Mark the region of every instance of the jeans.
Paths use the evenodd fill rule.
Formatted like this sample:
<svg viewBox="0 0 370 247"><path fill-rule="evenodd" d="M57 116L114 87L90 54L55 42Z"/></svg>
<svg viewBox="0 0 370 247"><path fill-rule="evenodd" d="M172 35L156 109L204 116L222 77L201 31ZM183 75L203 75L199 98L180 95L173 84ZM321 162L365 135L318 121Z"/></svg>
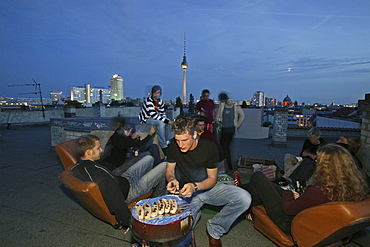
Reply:
<svg viewBox="0 0 370 247"><path fill-rule="evenodd" d="M165 194L166 190L165 172L166 170L166 162L163 162L153 168L153 157L147 155L134 165L129 168L126 172L121 175L129 181L130 185L130 189L127 197L125 202L129 203L135 199L147 193L152 189L157 186L156 192L160 194Z"/></svg>
<svg viewBox="0 0 370 247"><path fill-rule="evenodd" d="M220 212L207 222L207 231L213 238L218 239L224 234L227 233L231 226L238 217L244 212L248 209L251 203L251 198L250 194L246 191L240 188L233 185L229 185L220 183L217 183L215 186L208 190L200 191L195 192L191 198L184 198L190 205L194 219L193 229L198 221L200 217L201 213L201 207L205 204L216 206L224 206Z"/></svg>
<svg viewBox="0 0 370 247"><path fill-rule="evenodd" d="M226 160L227 161L229 170L232 171L233 169L233 164L231 158L231 154L230 147L233 137L235 133L235 127L228 127L226 128L222 128L221 131L221 135L220 140L221 146L225 156Z"/></svg>
<svg viewBox="0 0 370 247"><path fill-rule="evenodd" d="M258 171L251 176L249 184L242 185L243 188L249 191L252 196L253 201L251 207L261 205L265 207L267 214L272 221L281 229L287 234L290 235L290 227L294 216L291 216L284 213L283 208L283 202L282 198L283 190L277 185L268 180L268 179L262 172Z"/></svg>
<svg viewBox="0 0 370 247"><path fill-rule="evenodd" d="M166 125L163 121L159 120L155 120L151 118L150 118L146 120L146 123L151 124L155 126L156 126L156 133L158 134L158 138L159 142L161 148L166 148L167 146L166 129Z"/></svg>

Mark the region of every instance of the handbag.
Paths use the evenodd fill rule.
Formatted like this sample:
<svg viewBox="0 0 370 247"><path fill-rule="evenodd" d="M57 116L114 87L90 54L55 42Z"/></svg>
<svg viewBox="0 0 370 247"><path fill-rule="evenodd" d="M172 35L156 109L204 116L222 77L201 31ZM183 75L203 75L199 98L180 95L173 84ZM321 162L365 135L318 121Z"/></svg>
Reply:
<svg viewBox="0 0 370 247"><path fill-rule="evenodd" d="M254 169L253 173L254 172L259 171L263 173L269 180L275 180L276 174L276 166L274 165L267 166L260 164L253 164L252 166Z"/></svg>

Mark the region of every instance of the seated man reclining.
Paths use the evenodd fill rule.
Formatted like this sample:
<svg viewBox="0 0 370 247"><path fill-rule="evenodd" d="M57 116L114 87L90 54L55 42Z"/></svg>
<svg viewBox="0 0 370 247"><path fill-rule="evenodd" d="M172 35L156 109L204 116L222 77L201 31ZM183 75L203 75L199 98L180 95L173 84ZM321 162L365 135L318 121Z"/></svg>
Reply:
<svg viewBox="0 0 370 247"><path fill-rule="evenodd" d="M117 220L122 227L126 228L129 226L130 212L126 204L141 196L146 194L153 188L157 186L156 192L160 195L165 193L165 177L166 163L162 163L153 168L153 158L149 154L143 158L143 162L137 163L132 166L119 176L114 175L105 167L95 162L100 159L102 150L98 136L88 134L78 138L76 144L77 155L80 161L70 169L78 179L85 181L91 181L97 183L106 204L111 213L115 215Z"/></svg>

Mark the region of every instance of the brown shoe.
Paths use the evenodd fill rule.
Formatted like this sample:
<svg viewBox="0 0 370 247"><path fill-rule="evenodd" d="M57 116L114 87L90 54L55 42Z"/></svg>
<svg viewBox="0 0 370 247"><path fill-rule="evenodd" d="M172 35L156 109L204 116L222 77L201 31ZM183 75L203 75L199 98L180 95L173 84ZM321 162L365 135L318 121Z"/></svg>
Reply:
<svg viewBox="0 0 370 247"><path fill-rule="evenodd" d="M211 236L208 232L208 230L206 230L206 232L209 238L209 246L212 247L222 247L222 244L221 239L216 239Z"/></svg>

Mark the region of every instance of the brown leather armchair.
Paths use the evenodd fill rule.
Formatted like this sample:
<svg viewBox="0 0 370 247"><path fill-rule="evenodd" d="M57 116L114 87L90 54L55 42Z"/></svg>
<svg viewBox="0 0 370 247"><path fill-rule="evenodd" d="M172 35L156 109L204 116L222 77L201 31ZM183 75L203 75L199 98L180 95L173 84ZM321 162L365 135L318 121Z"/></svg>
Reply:
<svg viewBox="0 0 370 247"><path fill-rule="evenodd" d="M279 246L297 246L301 247L322 246L339 246L350 239L353 234L361 230L370 224L370 199L359 202L333 202L327 203L306 209L301 212L294 217L292 224L291 232L292 236L287 235L276 226L267 215L265 208L261 205L252 208L254 216L254 227Z"/></svg>
<svg viewBox="0 0 370 247"><path fill-rule="evenodd" d="M115 228L119 228L120 226L114 215L111 214L103 198L98 185L94 182L84 181L80 180L74 176L70 168L77 163L76 151L75 146L76 140L71 140L58 144L55 149L60 158L63 165L66 170L61 173L59 177L65 186L72 191L72 192L80 202L84 208L85 208L92 214L96 217L110 224ZM151 196L153 192L153 190L148 193L136 199L132 202L127 205L130 211L137 201L147 198Z"/></svg>

